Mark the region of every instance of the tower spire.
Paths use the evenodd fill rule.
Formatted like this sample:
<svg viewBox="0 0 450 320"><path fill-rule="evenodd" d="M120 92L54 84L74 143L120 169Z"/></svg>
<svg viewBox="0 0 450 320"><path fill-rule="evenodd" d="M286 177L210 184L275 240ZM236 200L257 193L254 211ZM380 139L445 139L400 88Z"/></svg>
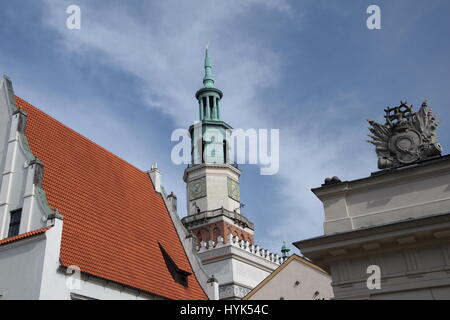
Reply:
<svg viewBox="0 0 450 320"><path fill-rule="evenodd" d="M204 63L205 75L203 80L204 88L214 88L214 80L212 76L212 67L211 60L209 54L209 43L208 43L205 50L205 61Z"/></svg>
<svg viewBox="0 0 450 320"><path fill-rule="evenodd" d="M287 259L289 257L289 253L290 249L286 243L287 242L283 242L282 249L281 247L282 257L283 259Z"/></svg>

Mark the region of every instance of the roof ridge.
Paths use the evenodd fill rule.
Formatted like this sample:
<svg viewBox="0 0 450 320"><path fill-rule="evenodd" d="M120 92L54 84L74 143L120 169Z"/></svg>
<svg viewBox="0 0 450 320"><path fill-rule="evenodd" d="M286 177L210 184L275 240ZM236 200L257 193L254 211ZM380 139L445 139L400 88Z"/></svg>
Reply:
<svg viewBox="0 0 450 320"><path fill-rule="evenodd" d="M48 226L36 230L30 231L25 233L10 237L0 240L0 245L2 245L14 242L37 235L42 234L54 226Z"/></svg>

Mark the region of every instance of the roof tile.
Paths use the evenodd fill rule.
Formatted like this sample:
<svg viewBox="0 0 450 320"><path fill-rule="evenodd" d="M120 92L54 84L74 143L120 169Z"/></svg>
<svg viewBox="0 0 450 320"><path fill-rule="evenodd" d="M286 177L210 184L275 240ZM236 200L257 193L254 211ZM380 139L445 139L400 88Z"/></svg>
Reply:
<svg viewBox="0 0 450 320"><path fill-rule="evenodd" d="M32 153L45 163L43 185L51 208L57 208L64 217L64 221L60 257L65 266L76 265L84 272L164 297L171 299L208 299L193 272L176 230L161 196L155 190L147 173L142 171L69 128L20 98L16 97L18 106L24 109L28 116L26 133ZM157 242L164 247L180 269L193 273L189 278L189 286L185 287L175 282L169 273Z"/></svg>
<svg viewBox="0 0 450 320"><path fill-rule="evenodd" d="M45 233L45 232L51 228L51 226L47 227L25 233L15 236L7 238L0 240L0 246L5 244L10 243L27 238L33 237L33 236Z"/></svg>

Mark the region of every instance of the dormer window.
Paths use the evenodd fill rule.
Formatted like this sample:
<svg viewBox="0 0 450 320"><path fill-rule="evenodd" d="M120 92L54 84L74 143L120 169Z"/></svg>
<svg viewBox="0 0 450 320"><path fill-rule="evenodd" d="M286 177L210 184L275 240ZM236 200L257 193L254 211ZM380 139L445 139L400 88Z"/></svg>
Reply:
<svg viewBox="0 0 450 320"><path fill-rule="evenodd" d="M22 213L22 209L16 209L18 210L11 211L10 221L9 228L8 237L13 237L18 235L19 234L21 218Z"/></svg>
<svg viewBox="0 0 450 320"><path fill-rule="evenodd" d="M180 284L186 287L188 287L188 276L192 274L188 272L179 268L160 243L159 242L159 246L167 267L169 272L176 283Z"/></svg>

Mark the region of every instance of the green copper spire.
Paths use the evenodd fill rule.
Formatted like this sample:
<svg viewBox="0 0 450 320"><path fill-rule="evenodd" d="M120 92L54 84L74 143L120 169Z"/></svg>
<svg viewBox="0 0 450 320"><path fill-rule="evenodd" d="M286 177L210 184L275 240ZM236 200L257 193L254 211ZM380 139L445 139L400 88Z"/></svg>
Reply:
<svg viewBox="0 0 450 320"><path fill-rule="evenodd" d="M286 243L287 242L283 242L283 244L281 250L282 254L282 258L284 258L285 259L289 257L289 253L290 249Z"/></svg>
<svg viewBox="0 0 450 320"><path fill-rule="evenodd" d="M209 48L209 43L206 47L205 54L205 62L204 66L205 70L205 75L203 80L204 88L214 88L214 80L212 76L212 68L211 59L210 59L208 50Z"/></svg>

